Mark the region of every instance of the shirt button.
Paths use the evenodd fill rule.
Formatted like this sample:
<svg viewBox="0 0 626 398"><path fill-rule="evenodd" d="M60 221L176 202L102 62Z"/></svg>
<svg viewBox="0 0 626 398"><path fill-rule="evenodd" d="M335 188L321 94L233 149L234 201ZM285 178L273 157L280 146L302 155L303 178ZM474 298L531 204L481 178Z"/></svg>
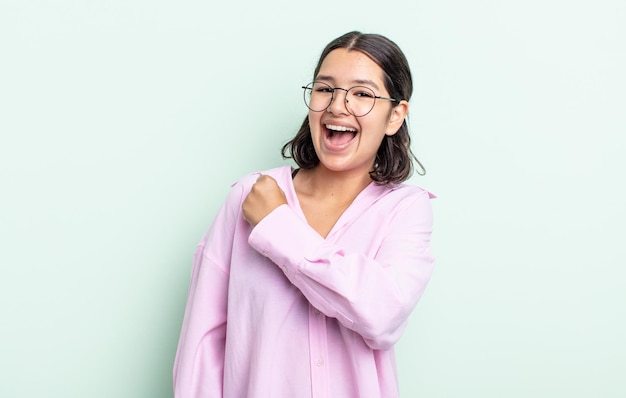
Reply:
<svg viewBox="0 0 626 398"><path fill-rule="evenodd" d="M316 366L320 367L324 365L324 360L322 359L318 359L316 362Z"/></svg>

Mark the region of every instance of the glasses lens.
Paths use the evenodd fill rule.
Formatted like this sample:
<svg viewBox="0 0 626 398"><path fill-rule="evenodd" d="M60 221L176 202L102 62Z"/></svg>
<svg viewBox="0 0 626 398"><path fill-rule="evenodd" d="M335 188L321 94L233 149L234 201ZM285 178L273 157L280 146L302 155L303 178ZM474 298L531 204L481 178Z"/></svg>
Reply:
<svg viewBox="0 0 626 398"><path fill-rule="evenodd" d="M375 93L370 88L362 86L355 86L346 91L345 98L345 106L349 113L358 117L368 114L374 107L376 99ZM318 112L326 110L332 103L336 90L345 90L343 89L334 89L330 86L321 82L313 82L304 87L304 100L307 107L313 111Z"/></svg>
<svg viewBox="0 0 626 398"><path fill-rule="evenodd" d="M307 107L313 111L318 112L326 110L331 103L333 98L333 89L328 85L324 83L318 82L313 82L308 84L305 88L304 93L304 100Z"/></svg>
<svg viewBox="0 0 626 398"><path fill-rule="evenodd" d="M369 88L361 86L356 86L351 88L350 88L346 94L346 103L348 111L356 117L363 116L369 113L373 108L376 100L375 93Z"/></svg>

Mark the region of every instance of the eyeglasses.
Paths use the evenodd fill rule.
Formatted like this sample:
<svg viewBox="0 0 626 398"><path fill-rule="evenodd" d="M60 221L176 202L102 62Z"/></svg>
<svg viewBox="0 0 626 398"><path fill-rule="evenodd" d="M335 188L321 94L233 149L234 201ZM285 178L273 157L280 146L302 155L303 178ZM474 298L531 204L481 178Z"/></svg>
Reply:
<svg viewBox="0 0 626 398"><path fill-rule="evenodd" d="M377 99L385 100L397 102L396 99L377 96L372 89L362 86L357 86L347 89L336 87L334 88L323 82L313 82L301 87L304 89L304 102L309 109L315 112L322 112L329 108L335 96L335 90L345 91L345 105L348 112L357 117L361 117L367 115L373 108Z"/></svg>

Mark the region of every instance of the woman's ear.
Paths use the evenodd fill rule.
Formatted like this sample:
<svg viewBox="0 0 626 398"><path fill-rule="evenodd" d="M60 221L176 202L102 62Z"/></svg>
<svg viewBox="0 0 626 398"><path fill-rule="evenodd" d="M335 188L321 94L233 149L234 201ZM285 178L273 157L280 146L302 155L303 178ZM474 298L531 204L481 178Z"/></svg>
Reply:
<svg viewBox="0 0 626 398"><path fill-rule="evenodd" d="M385 134L389 136L395 135L402 125L408 113L409 104L406 100L402 100L399 104L392 108Z"/></svg>

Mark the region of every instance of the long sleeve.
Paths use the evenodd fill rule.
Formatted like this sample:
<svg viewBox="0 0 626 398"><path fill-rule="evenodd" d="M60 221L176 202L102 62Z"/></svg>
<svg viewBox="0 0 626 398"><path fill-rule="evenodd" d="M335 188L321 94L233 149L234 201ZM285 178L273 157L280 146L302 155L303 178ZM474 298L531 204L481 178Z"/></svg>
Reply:
<svg viewBox="0 0 626 398"><path fill-rule="evenodd" d="M388 209L390 213L370 220L367 227L380 229L379 245L374 255L368 256L358 251L352 252L338 244L325 240L287 205L280 206L267 216L252 230L248 241L252 247L281 267L287 277L303 294L312 305L327 316L335 318L344 326L360 334L371 349L388 349L399 339L406 325L407 319L422 293L432 273L434 262L430 247L432 216L428 192L422 191L404 197Z"/></svg>
<svg viewBox="0 0 626 398"><path fill-rule="evenodd" d="M175 398L208 397L221 397L222 393L224 354L226 327L227 274L203 255L204 247L199 247L196 256L193 275L187 302L184 321L174 366L174 394Z"/></svg>
<svg viewBox="0 0 626 398"><path fill-rule="evenodd" d="M195 252L191 278L184 318L173 370L174 396L178 398L222 397L223 387L228 291L229 279L229 267L235 226L240 218L239 207L241 196L241 187L236 187L230 193L225 203L220 210L209 230L202 239Z"/></svg>

